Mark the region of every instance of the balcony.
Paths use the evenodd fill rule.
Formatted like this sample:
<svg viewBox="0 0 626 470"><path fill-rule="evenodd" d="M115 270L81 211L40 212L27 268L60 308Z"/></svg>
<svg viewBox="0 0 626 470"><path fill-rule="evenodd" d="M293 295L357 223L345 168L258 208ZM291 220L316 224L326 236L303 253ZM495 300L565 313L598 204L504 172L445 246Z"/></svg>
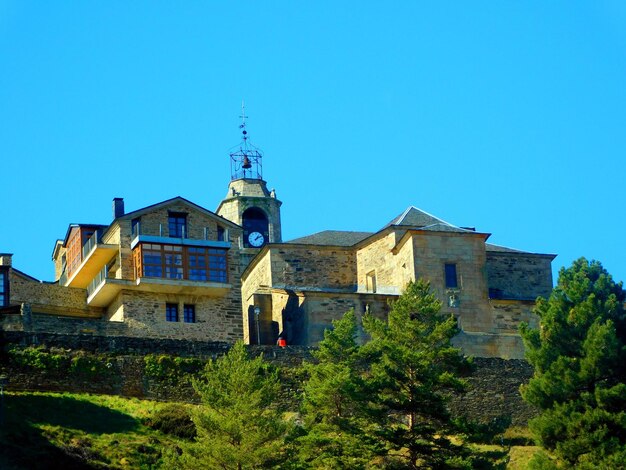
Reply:
<svg viewBox="0 0 626 470"><path fill-rule="evenodd" d="M60 284L71 287L86 288L89 284L115 255L119 251L119 246L115 244L103 244L101 238L102 233L99 229L91 236L82 248L82 260L77 269L66 279L63 275L60 280Z"/></svg>
<svg viewBox="0 0 626 470"><path fill-rule="evenodd" d="M100 270L87 287L87 305L95 307L105 307L109 305L123 288L128 288L134 285L133 281L120 279L110 278L108 274L108 267L105 265L101 271Z"/></svg>
<svg viewBox="0 0 626 470"><path fill-rule="evenodd" d="M221 239L217 240L208 240L209 231L205 226L204 230L204 238L188 238L186 226L182 228L182 237L172 237L164 235L164 227L159 223L158 235L154 233L148 234L144 233L143 227L138 223L132 227L131 242L131 249L135 248L137 244L142 243L170 244L181 245L200 246L216 248L224 248L228 249L232 246L229 240L229 232L227 228L223 233Z"/></svg>
<svg viewBox="0 0 626 470"><path fill-rule="evenodd" d="M170 294L198 295L212 297L222 297L228 294L233 285L225 283L176 279L141 277L134 281L114 278L109 278L107 265L94 277L87 287L87 305L95 307L106 307L113 301L120 291L124 289L143 292Z"/></svg>

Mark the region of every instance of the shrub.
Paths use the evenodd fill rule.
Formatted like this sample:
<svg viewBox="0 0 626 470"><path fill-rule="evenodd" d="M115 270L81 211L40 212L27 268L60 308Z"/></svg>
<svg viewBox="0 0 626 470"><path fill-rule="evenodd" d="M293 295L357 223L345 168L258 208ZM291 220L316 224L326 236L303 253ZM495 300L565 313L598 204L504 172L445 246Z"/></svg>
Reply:
<svg viewBox="0 0 626 470"><path fill-rule="evenodd" d="M144 356L146 377L147 376L160 381L172 383L189 382L192 376L201 371L204 365L204 361L194 358L173 357L168 355L160 355L151 354Z"/></svg>
<svg viewBox="0 0 626 470"><path fill-rule="evenodd" d="M186 439L193 439L196 435L196 428L191 418L190 412L185 406L177 404L170 404L164 406L158 410L150 417L146 419L145 424L149 427L167 434Z"/></svg>
<svg viewBox="0 0 626 470"><path fill-rule="evenodd" d="M13 361L20 367L25 368L31 368L43 371L52 372L57 372L65 368L70 360L68 355L48 352L42 347L31 347L23 348L14 347L9 350L9 358Z"/></svg>
<svg viewBox="0 0 626 470"><path fill-rule="evenodd" d="M81 351L71 359L70 368L70 373L76 375L88 378L93 378L106 375L109 373L110 367L110 363L108 363L107 358L103 356L88 355Z"/></svg>

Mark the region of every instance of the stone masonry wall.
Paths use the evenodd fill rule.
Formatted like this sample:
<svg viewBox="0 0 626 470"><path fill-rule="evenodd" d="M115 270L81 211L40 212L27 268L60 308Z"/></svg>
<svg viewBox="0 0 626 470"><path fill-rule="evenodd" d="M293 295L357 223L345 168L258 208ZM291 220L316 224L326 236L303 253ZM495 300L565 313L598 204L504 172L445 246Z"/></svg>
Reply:
<svg viewBox="0 0 626 470"><path fill-rule="evenodd" d="M379 318L386 318L389 309L388 300L396 296L351 293L341 294L328 294L316 292L306 292L284 291L274 290L272 294L273 318L278 324L280 330L286 337L288 344L310 346L315 346L323 339L325 330L332 327L332 321L341 318L347 311L354 309L358 322L366 309L373 315Z"/></svg>
<svg viewBox="0 0 626 470"><path fill-rule="evenodd" d="M20 334L54 335L58 334L63 335L83 335L88 340L93 334L100 335L123 336L128 334L128 325L117 322L109 322L98 319L81 318L77 317L57 316L53 315L32 313L26 308L23 314L0 315L0 336L4 330L5 336L9 332L16 332Z"/></svg>
<svg viewBox="0 0 626 470"><path fill-rule="evenodd" d="M375 273L376 285L376 292L391 294L399 294L402 288L405 284L405 280L402 275L403 271L398 262L398 258L392 251L396 244L399 234L395 230L376 240L364 247L358 250L356 255L358 270L357 279L359 292L367 292L368 289L366 277L371 273Z"/></svg>
<svg viewBox="0 0 626 470"><path fill-rule="evenodd" d="M484 240L480 235L431 232L417 232L412 236L415 258L415 277L429 279L433 290L443 302L442 313L453 313L459 320L460 327L465 331L493 332L494 328L493 317L487 295L488 291L485 273L485 257ZM444 263L455 263L457 271L459 307L453 308L448 306L444 274Z"/></svg>
<svg viewBox="0 0 626 470"><path fill-rule="evenodd" d="M272 243L278 243L282 242L281 226L280 207L282 203L278 200L267 189L266 182L262 180L252 179L239 179L230 182L229 186L229 190L225 198L220 204L217 210L219 215L237 224L241 224L242 215L247 209L252 207L260 209L266 214L269 224L269 241Z"/></svg>
<svg viewBox="0 0 626 470"><path fill-rule="evenodd" d="M517 253L495 252L487 252L486 270L489 288L498 290L502 299L514 299L533 300L540 296L548 298L553 288L551 264L552 256Z"/></svg>
<svg viewBox="0 0 626 470"><path fill-rule="evenodd" d="M250 341L250 334L249 309L254 306L255 301L253 294L261 289L267 289L271 284L271 273L270 266L271 254L268 250L257 262L253 270L248 271L247 275L242 278L242 295L243 335L244 342L249 345Z"/></svg>
<svg viewBox="0 0 626 470"><path fill-rule="evenodd" d="M55 283L47 283L35 281L16 272L11 269L10 276L10 300L11 304L17 304L26 303L31 304L33 311L37 312L73 316L77 316L100 317L103 313L102 309L88 307L86 301L87 294L85 289L62 287Z"/></svg>
<svg viewBox="0 0 626 470"><path fill-rule="evenodd" d="M60 348L67 353L74 354L81 350L91 353L108 354L107 372L97 377L87 378L66 373L61 374L36 371L26 371L7 361L6 354L0 364L0 372L9 376L8 390L66 391L110 394L148 399L187 401L193 402L197 400L188 384L166 385L146 376L144 356L151 353L188 357L215 358L225 353L230 346L224 343L196 342L180 340L129 338L118 338L84 335L62 335L3 332L0 338L0 349L5 351L12 346L24 347L34 345L50 348ZM532 374L532 368L523 360L475 359L475 370L466 377L469 384L468 392L453 398L449 405L452 412L484 423L497 419L510 420L513 425L525 425L530 417L536 416L536 411L522 400L519 391L519 386L527 382ZM280 400L286 408L296 412L302 390L301 375L296 371L303 361L312 361L311 348L290 346L284 349L270 346L249 346L252 356L263 354L264 359L280 368L282 391Z"/></svg>
<svg viewBox="0 0 626 470"><path fill-rule="evenodd" d="M522 301L498 300L492 299L490 302L494 311L495 319L495 326L497 331L505 333L518 333L521 322L525 322L534 328L539 328L539 319L532 311L535 305L533 301Z"/></svg>
<svg viewBox="0 0 626 470"><path fill-rule="evenodd" d="M271 263L272 283L274 287L296 287L305 290L310 287L333 291L342 290L356 290L356 261L354 251L350 249L344 249L336 247L317 247L301 245L290 245L285 248L279 246L270 248L271 252Z"/></svg>
<svg viewBox="0 0 626 470"><path fill-rule="evenodd" d="M231 295L219 298L195 295L175 294L162 294L130 291L126 290L121 292L124 312L124 321L128 326L128 336L163 338L183 338L204 341L219 341L234 342L243 337L241 308L238 299ZM183 304L195 305L196 322L192 323L183 322ZM178 304L179 317L177 322L166 321L166 303Z"/></svg>

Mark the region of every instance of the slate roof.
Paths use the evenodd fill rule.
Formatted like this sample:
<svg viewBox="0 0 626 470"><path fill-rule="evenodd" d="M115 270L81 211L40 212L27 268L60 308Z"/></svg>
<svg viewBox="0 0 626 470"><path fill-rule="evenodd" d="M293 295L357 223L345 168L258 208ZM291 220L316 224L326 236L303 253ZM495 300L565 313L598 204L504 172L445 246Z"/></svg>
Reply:
<svg viewBox="0 0 626 470"><path fill-rule="evenodd" d="M452 225L432 215L413 206L410 206L401 214L388 223L384 228L394 225L406 226L421 227L429 226L437 224Z"/></svg>
<svg viewBox="0 0 626 470"><path fill-rule="evenodd" d="M445 232L468 233L477 233L472 230L465 229L447 224L448 223L437 223L419 228L421 230L430 231Z"/></svg>
<svg viewBox="0 0 626 470"><path fill-rule="evenodd" d="M331 230L326 230L285 242L289 244L303 244L347 247L352 246L374 234L370 232L341 231Z"/></svg>
<svg viewBox="0 0 626 470"><path fill-rule="evenodd" d="M497 245L486 243L485 245L486 251L495 252L517 253L530 253L528 252L511 248L498 245Z"/></svg>

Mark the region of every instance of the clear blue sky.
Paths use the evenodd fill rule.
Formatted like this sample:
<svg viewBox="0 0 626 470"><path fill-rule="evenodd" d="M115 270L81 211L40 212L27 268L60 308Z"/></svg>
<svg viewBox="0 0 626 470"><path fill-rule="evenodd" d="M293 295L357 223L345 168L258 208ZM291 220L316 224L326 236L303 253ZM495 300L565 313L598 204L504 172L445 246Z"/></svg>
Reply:
<svg viewBox="0 0 626 470"><path fill-rule="evenodd" d="M239 143L240 100L245 99L251 141L264 151L264 176L281 200L285 240L327 229L376 231L411 204L453 223L493 234L490 242L535 252L556 253L555 270L580 256L600 260L617 280L626 280L625 172L623 166L626 153L626 2L609 2L420 2L316 1L312 2L100 1L45 2L0 0L0 171L3 193L0 209L0 252L14 252L14 267L42 280L53 280L51 254L56 238L63 238L69 223L110 223L112 197L125 197L127 212L179 195L213 211L226 193L230 175L228 150Z"/></svg>

